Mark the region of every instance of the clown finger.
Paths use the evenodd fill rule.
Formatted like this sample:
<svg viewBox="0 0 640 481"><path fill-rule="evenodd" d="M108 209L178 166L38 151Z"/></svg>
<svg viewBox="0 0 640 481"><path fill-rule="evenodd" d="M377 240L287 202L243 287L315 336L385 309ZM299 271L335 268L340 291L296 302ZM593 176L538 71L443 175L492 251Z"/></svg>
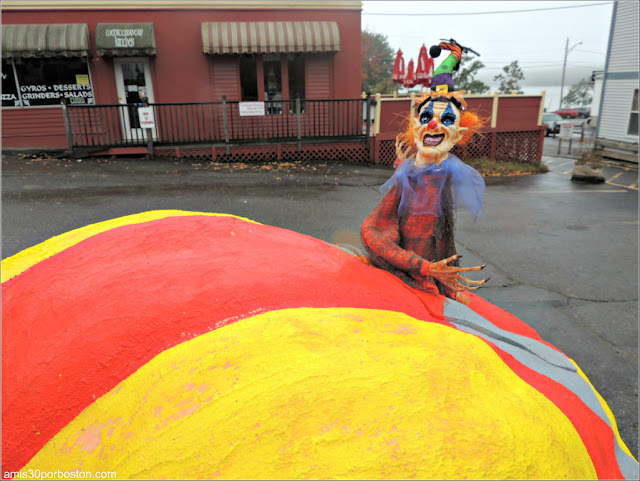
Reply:
<svg viewBox="0 0 640 481"><path fill-rule="evenodd" d="M460 280L466 283L471 286L481 286L483 285L491 279L491 277L487 277L486 279L480 280L474 280L461 277Z"/></svg>
<svg viewBox="0 0 640 481"><path fill-rule="evenodd" d="M464 268L458 268L458 272L462 272L479 271L483 270L486 266L486 264L483 265Z"/></svg>

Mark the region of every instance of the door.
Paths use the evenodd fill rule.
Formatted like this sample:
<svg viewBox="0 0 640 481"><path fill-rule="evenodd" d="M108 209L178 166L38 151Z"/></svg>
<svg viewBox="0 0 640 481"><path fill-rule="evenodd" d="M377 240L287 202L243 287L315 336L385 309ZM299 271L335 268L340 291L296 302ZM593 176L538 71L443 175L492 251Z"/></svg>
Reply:
<svg viewBox="0 0 640 481"><path fill-rule="evenodd" d="M124 136L127 141L139 141L141 142L146 140L146 130L140 127L138 115L138 107L142 106L141 96L145 93L148 98L149 103L154 103L154 98L150 67L148 58L141 57L138 58L114 59L114 69L119 103L128 107L120 109L120 118ZM154 128L152 137L156 138L157 134Z"/></svg>

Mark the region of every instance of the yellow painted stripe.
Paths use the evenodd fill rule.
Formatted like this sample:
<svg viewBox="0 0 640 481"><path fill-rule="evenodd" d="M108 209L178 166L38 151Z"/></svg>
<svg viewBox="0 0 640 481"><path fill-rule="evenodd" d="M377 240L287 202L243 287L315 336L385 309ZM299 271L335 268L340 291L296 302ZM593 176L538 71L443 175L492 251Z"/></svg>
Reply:
<svg viewBox="0 0 640 481"><path fill-rule="evenodd" d="M175 210L158 210L135 214L88 225L54 237L20 252L2 261L1 265L2 271L1 281L4 282L23 272L37 263L62 251L90 237L117 227L152 221L168 217L198 215L234 217L249 222L258 223L248 219L225 214L194 212Z"/></svg>
<svg viewBox="0 0 640 481"><path fill-rule="evenodd" d="M615 183L610 181L606 181L607 184L618 187L623 187L634 190L638 190L637 184L627 185Z"/></svg>
<svg viewBox="0 0 640 481"><path fill-rule="evenodd" d="M595 388L591 383L587 377L577 364L571 359L570 360L576 368L579 375L590 385L597 397L604 410L607 417L608 418L614 434L618 443L624 451L626 453L631 457L635 459L634 457L620 436L614 416L612 412L606 402Z"/></svg>
<svg viewBox="0 0 640 481"><path fill-rule="evenodd" d="M568 164L573 164L573 161L566 161L568 162L564 162L559 164L553 165L553 167L561 167Z"/></svg>
<svg viewBox="0 0 640 481"><path fill-rule="evenodd" d="M575 427L553 403L511 371L487 344L474 336L440 324L422 322L400 313L361 309L318 309L300 308L264 313L202 335L164 351L82 412L43 447L22 471L116 471L119 479L383 479L592 479L597 474Z"/></svg>

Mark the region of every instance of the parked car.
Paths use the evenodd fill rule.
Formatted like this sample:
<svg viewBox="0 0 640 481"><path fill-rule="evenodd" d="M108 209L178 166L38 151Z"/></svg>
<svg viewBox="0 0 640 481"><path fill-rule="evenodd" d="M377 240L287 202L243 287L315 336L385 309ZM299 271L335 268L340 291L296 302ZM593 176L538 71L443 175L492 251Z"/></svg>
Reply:
<svg viewBox="0 0 640 481"><path fill-rule="evenodd" d="M584 118L589 118L591 115L591 109L588 107L579 107L575 108L576 112L580 115L578 116Z"/></svg>
<svg viewBox="0 0 640 481"><path fill-rule="evenodd" d="M563 120L561 116L555 113L544 113L542 118L542 122L546 127L546 136L559 133L560 129L560 125Z"/></svg>
<svg viewBox="0 0 640 481"><path fill-rule="evenodd" d="M590 117L591 109L587 107L576 107L570 108L560 109L554 112L564 118L586 118Z"/></svg>
<svg viewBox="0 0 640 481"><path fill-rule="evenodd" d="M567 108L563 109L560 109L552 113L554 113L564 118L576 118L580 116L580 115L576 108Z"/></svg>

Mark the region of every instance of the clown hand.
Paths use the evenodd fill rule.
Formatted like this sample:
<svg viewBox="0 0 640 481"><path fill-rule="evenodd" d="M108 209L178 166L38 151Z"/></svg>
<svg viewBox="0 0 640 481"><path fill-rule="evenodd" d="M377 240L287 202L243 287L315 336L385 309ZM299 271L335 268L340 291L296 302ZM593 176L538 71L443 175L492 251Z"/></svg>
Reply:
<svg viewBox="0 0 640 481"><path fill-rule="evenodd" d="M456 300L466 305L470 302L469 298L462 293L462 291L473 291L478 289L491 279L490 277L479 281L468 279L462 276L461 273L473 271L481 271L486 265L463 268L454 266L448 264L461 258L463 255L457 254L437 262L431 263L425 262L420 271L420 275L426 277L431 277L438 280L446 287L456 293Z"/></svg>

